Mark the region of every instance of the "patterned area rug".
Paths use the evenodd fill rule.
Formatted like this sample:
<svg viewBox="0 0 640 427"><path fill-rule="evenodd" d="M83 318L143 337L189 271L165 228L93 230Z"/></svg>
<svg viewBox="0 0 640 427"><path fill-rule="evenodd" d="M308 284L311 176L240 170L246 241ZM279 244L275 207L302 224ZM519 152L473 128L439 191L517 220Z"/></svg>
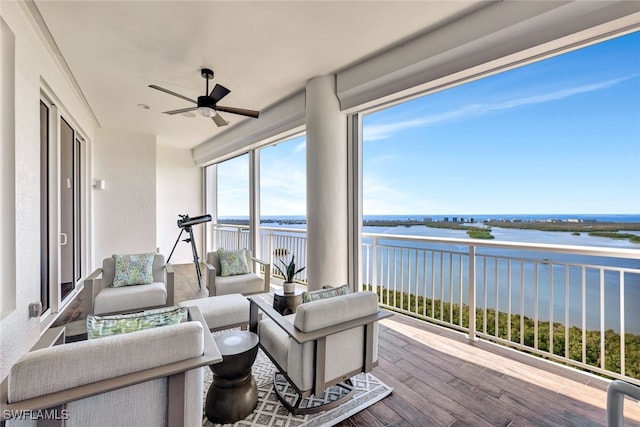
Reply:
<svg viewBox="0 0 640 427"><path fill-rule="evenodd" d="M320 413L295 416L288 412L278 399L274 389L273 378L275 367L264 353L260 349L253 367L252 371L258 387L258 404L256 410L246 418L233 424L227 424L223 426L252 427L263 426L286 427L309 427L332 426L366 408L390 394L392 389L371 374L360 374L354 377L355 396L338 407ZM210 369L205 369L204 394L204 399L212 380L212 374ZM330 401L335 399L338 387L333 387L321 397ZM318 403L318 398L312 396L312 399L305 399L301 406L315 405ZM203 427L222 426L212 423L203 415Z"/></svg>

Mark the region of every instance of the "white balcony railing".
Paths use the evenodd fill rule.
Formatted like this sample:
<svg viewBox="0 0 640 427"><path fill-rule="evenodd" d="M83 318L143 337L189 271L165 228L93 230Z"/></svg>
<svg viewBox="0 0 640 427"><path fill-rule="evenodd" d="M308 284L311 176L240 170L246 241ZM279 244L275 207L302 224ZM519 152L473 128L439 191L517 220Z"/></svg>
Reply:
<svg viewBox="0 0 640 427"><path fill-rule="evenodd" d="M306 266L306 230L282 228L261 227L261 248L264 255L261 258L273 265L278 265L282 268L280 260L287 261L292 254L296 257L295 261L297 270L298 269ZM249 227L241 225L229 225L219 224L213 226L213 240L216 248L233 249L250 248L249 239ZM296 275L296 281L305 284L307 283L306 269ZM272 272L276 277L280 277L276 268L272 268Z"/></svg>
<svg viewBox="0 0 640 427"><path fill-rule="evenodd" d="M640 250L611 248L523 243L376 234L364 233L363 238L363 282L359 288L378 292L380 305L419 318L468 333L471 339L484 339L608 376L640 384L640 315L636 307L640 299ZM306 230L263 227L260 232L263 257L274 263L284 252L296 254L296 265L306 266ZM248 227L216 225L214 230L217 247L232 248L248 247ZM299 280L306 283L306 275L300 275Z"/></svg>

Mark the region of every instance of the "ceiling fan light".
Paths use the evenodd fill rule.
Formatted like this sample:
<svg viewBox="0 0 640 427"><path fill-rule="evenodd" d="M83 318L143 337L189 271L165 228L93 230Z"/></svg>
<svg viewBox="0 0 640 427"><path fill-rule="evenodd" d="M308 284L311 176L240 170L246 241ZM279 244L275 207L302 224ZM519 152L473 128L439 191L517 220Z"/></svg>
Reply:
<svg viewBox="0 0 640 427"><path fill-rule="evenodd" d="M197 110L200 115L204 117L212 117L216 115L217 113L215 110L209 107L204 106L202 107L198 107Z"/></svg>

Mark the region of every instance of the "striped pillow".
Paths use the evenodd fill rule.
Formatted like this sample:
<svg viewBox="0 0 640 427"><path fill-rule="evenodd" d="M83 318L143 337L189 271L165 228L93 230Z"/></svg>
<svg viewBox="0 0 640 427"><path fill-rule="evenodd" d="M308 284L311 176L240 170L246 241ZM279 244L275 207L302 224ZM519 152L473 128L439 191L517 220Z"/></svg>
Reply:
<svg viewBox="0 0 640 427"><path fill-rule="evenodd" d="M102 316L90 315L87 316L87 338L91 339L132 332L168 325L180 323L187 319L188 309L184 307L173 306L156 309L148 310L136 313L117 315Z"/></svg>
<svg viewBox="0 0 640 427"><path fill-rule="evenodd" d="M329 298L336 296L349 294L350 290L349 286L345 284L339 287L333 288L327 288L314 291L306 292L302 292L302 303Z"/></svg>

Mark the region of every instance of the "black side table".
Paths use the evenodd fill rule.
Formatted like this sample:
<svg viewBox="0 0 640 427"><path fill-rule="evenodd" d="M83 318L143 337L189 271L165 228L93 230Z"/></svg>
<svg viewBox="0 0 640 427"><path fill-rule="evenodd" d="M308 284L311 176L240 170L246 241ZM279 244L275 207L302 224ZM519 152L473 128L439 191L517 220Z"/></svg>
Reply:
<svg viewBox="0 0 640 427"><path fill-rule="evenodd" d="M259 338L256 334L248 331L234 331L213 337L223 358L221 363L210 365L213 375L212 383L207 393L205 407L206 416L211 422L223 424L232 423L243 419L250 415L256 407L258 398L256 382L252 375L251 368L257 355Z"/></svg>
<svg viewBox="0 0 640 427"><path fill-rule="evenodd" d="M295 313L297 308L302 302L302 290L295 289L293 293L284 293L283 289L279 289L274 292L273 304L273 308L281 314L284 315Z"/></svg>

